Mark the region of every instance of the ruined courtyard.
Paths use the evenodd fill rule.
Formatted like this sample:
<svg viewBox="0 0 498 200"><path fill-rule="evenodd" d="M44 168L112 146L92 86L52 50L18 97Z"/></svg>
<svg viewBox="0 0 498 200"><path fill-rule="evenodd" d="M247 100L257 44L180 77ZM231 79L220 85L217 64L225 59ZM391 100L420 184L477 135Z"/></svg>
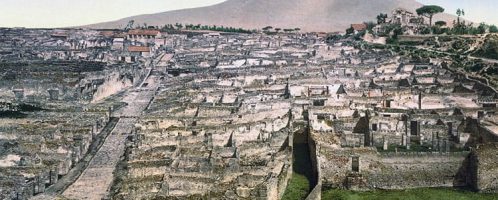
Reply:
<svg viewBox="0 0 498 200"><path fill-rule="evenodd" d="M330 42L322 33L250 34L201 31L171 34L152 29L113 30L0 28L0 177L0 199L279 199L283 197L295 171L307 171L310 187L307 199L320 199L322 192L331 189L358 190L463 187L482 192L498 193L498 120L497 116L498 92L487 82L451 68L452 60L446 57L421 59L387 49L378 48L346 38ZM308 154L307 167L293 170L294 155L302 146Z"/></svg>

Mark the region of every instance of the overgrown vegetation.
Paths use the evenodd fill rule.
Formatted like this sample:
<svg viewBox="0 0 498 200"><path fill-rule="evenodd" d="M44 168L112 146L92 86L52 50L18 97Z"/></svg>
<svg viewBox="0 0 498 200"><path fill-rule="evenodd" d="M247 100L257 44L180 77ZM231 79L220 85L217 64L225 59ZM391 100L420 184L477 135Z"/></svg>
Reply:
<svg viewBox="0 0 498 200"><path fill-rule="evenodd" d="M498 59L498 35L489 35L485 40L481 48L477 50L474 54L474 56L487 58L494 59Z"/></svg>
<svg viewBox="0 0 498 200"><path fill-rule="evenodd" d="M328 190L323 192L322 197L323 200L477 200L475 199L490 200L497 198L495 194L484 194L461 190L448 188L419 188L421 189L401 190L394 190L390 191L384 190L380 190L365 192L360 192L341 190Z"/></svg>
<svg viewBox="0 0 498 200"><path fill-rule="evenodd" d="M221 32L240 33L249 33L247 34L253 33L258 31L256 30L251 30L240 28L230 27L218 26L214 25L210 26L211 25L206 25L196 24L198 25L190 24L185 24L178 23L174 24L167 24L162 27L155 27L162 31L167 32L173 30L202 30L217 31Z"/></svg>

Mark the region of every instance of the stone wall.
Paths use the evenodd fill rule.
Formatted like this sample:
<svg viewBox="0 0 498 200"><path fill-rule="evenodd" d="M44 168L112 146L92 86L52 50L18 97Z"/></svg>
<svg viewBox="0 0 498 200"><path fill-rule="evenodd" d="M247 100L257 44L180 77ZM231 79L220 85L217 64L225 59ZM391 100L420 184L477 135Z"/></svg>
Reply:
<svg viewBox="0 0 498 200"><path fill-rule="evenodd" d="M485 124L481 124L478 119L472 119L468 118L465 122L462 127L463 131L470 133L470 136L467 142L466 146L471 147L475 147L479 144L485 143L489 143L498 142L498 135L497 135L490 129L485 126Z"/></svg>
<svg viewBox="0 0 498 200"><path fill-rule="evenodd" d="M310 153L310 157L312 164L313 176L314 174L315 179L315 183L310 184L315 186L306 199L307 200L320 200L322 191L321 165L320 161L317 156L319 154L319 150L320 148L317 144L315 140L309 134L308 142Z"/></svg>
<svg viewBox="0 0 498 200"><path fill-rule="evenodd" d="M461 170L465 171L467 166L464 163L467 154L466 152L458 153L448 153L444 154L436 153L403 153L381 154L380 158L383 165L381 171L377 172L365 172L364 176L367 180L368 186L370 188L395 189L399 189L423 187L443 187L466 186L465 179L462 180L458 177Z"/></svg>
<svg viewBox="0 0 498 200"><path fill-rule="evenodd" d="M498 149L498 143L488 143L479 145L474 149L472 151L469 158L471 163L469 167L469 182L472 187L473 188L478 191L488 193L498 193L498 154L496 153Z"/></svg>
<svg viewBox="0 0 498 200"><path fill-rule="evenodd" d="M344 188L356 190L385 189L399 189L425 187L443 187L462 186L466 185L465 178L459 178L467 168L465 161L468 153L464 152L454 153L423 153L419 152L379 154L374 148L350 148L334 149L327 147L320 148L320 161L322 164L322 171L321 178L324 186L331 188ZM359 171L355 172L352 168L352 157L359 157Z"/></svg>
<svg viewBox="0 0 498 200"><path fill-rule="evenodd" d="M493 143L498 142L498 135L490 129L486 127L481 125L479 128L479 130L478 135L479 135L478 139L479 143Z"/></svg>

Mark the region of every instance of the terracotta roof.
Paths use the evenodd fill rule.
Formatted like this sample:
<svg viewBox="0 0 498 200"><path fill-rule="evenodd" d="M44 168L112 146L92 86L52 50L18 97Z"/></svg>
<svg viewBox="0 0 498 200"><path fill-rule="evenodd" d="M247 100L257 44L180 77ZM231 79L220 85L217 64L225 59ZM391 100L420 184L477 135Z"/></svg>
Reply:
<svg viewBox="0 0 498 200"><path fill-rule="evenodd" d="M133 29L135 30L130 30L128 33L128 35L148 35L155 36L161 33L159 32L161 31L155 30L149 30L137 29Z"/></svg>
<svg viewBox="0 0 498 200"><path fill-rule="evenodd" d="M113 37L115 33L112 31L102 31L100 34L105 37Z"/></svg>
<svg viewBox="0 0 498 200"><path fill-rule="evenodd" d="M112 37L117 38L126 38L126 34L116 34Z"/></svg>
<svg viewBox="0 0 498 200"><path fill-rule="evenodd" d="M356 31L363 31L367 29L367 25L365 24L351 24L351 27Z"/></svg>
<svg viewBox="0 0 498 200"><path fill-rule="evenodd" d="M150 52L150 48L149 47L141 46L129 46L128 49L129 52Z"/></svg>

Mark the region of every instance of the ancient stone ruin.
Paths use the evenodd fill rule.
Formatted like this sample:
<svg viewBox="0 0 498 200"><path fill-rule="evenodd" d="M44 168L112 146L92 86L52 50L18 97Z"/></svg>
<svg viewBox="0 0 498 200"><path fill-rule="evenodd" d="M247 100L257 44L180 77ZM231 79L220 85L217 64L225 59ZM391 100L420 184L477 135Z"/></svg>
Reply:
<svg viewBox="0 0 498 200"><path fill-rule="evenodd" d="M364 191L378 189L401 189L427 187L467 187L483 192L498 191L496 156L498 145L497 91L485 82L448 67L452 61L447 59L416 59L384 49L376 49L349 39L327 42L324 35L311 33L262 34L215 34L189 33L169 34L154 30L107 31L88 30L0 29L0 194L1 199L281 199L295 170L308 171L311 187L308 199L320 199L321 190L336 188ZM309 152L308 168L293 169L294 151Z"/></svg>

